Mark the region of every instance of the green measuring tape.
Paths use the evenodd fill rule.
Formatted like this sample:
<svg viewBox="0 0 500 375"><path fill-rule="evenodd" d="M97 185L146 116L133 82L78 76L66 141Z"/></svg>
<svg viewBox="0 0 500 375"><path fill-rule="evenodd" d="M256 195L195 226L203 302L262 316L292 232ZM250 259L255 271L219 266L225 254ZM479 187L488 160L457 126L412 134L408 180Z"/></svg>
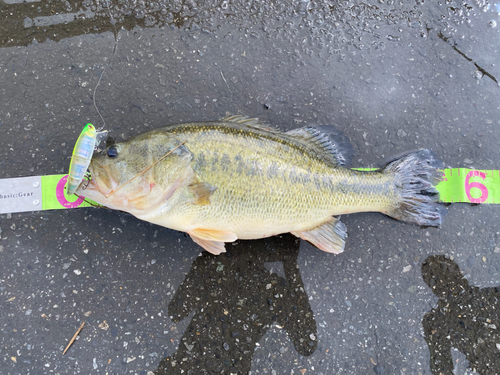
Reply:
<svg viewBox="0 0 500 375"><path fill-rule="evenodd" d="M0 214L34 211L78 208L82 207L99 206L94 202L85 200L74 195L67 195L64 187L69 175L61 174L55 175L0 179ZM475 170L463 168L443 169L444 179L437 186L441 200L445 203L471 203L500 204L500 170ZM376 170L376 168L354 168L358 170Z"/></svg>
<svg viewBox="0 0 500 375"><path fill-rule="evenodd" d="M500 204L500 170L474 170L463 168L444 169L444 180L437 185L440 195L441 201L449 203L459 202L474 203Z"/></svg>

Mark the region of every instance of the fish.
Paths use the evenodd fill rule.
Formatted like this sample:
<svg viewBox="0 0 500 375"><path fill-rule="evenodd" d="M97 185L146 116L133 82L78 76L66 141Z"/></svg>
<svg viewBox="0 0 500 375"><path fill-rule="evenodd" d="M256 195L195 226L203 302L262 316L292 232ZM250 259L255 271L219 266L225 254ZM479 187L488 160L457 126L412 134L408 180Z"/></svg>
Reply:
<svg viewBox="0 0 500 375"><path fill-rule="evenodd" d="M353 170L347 167L346 148L333 126L307 126L285 132L246 116L236 115L225 117L217 121L175 124L136 135L123 142L110 144L102 153L94 154L89 165L91 178L88 186L80 185L75 193L109 208L127 212L142 220L186 233L205 250L217 255L225 251L225 243L239 239L248 240L269 237L289 232L326 252L338 254L344 250L347 233L346 227L340 220L340 215L362 212L379 212L395 219L423 226L440 226L446 210L439 200L439 194L435 186L442 178L442 163L433 151L422 149L405 153L391 159L381 168L374 171Z"/></svg>

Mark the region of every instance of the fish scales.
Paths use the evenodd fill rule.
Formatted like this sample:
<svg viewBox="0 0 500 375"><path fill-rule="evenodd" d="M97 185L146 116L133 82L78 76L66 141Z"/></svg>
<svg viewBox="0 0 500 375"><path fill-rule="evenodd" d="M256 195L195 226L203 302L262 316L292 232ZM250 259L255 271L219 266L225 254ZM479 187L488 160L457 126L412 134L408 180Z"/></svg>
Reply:
<svg viewBox="0 0 500 375"><path fill-rule="evenodd" d="M91 164L92 180L86 195L104 205L132 213L139 218L174 229L185 231L198 243L207 250L217 254L224 251L224 243L240 239L254 239L289 232L309 241L323 250L336 253L344 249L345 227L334 215L372 211L385 213L397 219L429 225L440 225L442 213L436 203L438 199L434 186L440 178L436 168L439 163L427 149L403 155L377 171L367 172L351 170L341 165L342 155L337 150L337 144L315 129L308 127L286 133L266 128L255 120L236 115L216 122L177 124L158 129L136 136L125 142L113 146L113 152L93 158Z"/></svg>

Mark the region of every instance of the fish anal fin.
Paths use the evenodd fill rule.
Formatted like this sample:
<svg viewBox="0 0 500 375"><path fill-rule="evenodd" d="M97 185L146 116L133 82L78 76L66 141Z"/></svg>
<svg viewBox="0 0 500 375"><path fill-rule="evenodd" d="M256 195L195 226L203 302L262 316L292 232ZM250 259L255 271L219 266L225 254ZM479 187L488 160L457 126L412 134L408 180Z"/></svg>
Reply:
<svg viewBox="0 0 500 375"><path fill-rule="evenodd" d="M345 244L345 239L347 236L345 225L337 218L333 218L332 220L311 229L302 231L293 231L292 234L302 239L311 243L318 248L326 252L337 254L343 252Z"/></svg>
<svg viewBox="0 0 500 375"><path fill-rule="evenodd" d="M248 126L249 127L268 131L275 132L279 132L279 130L273 128L267 124L263 123L257 118L251 118L246 116L240 115L229 115L231 116L226 116L220 119L220 121L225 122L230 122Z"/></svg>
<svg viewBox="0 0 500 375"><path fill-rule="evenodd" d="M301 143L311 149L319 156L334 166L344 166L348 165L353 153L353 148L346 136L345 136L332 125L327 125L323 126L307 126L289 131L285 134L293 139Z"/></svg>
<svg viewBox="0 0 500 375"><path fill-rule="evenodd" d="M190 235L193 241L212 254L217 255L226 252L224 242L212 241L204 239L194 236L191 233Z"/></svg>
<svg viewBox="0 0 500 375"><path fill-rule="evenodd" d="M189 185L189 186L195 198L194 204L199 205L206 205L210 203L209 199L212 193L216 191L217 188L207 183L203 182L198 182L200 183L196 183Z"/></svg>
<svg viewBox="0 0 500 375"><path fill-rule="evenodd" d="M210 241L225 242L234 242L238 238L235 233L230 231L218 230L201 228L198 228L188 231L188 233L191 237L195 237L206 240Z"/></svg>

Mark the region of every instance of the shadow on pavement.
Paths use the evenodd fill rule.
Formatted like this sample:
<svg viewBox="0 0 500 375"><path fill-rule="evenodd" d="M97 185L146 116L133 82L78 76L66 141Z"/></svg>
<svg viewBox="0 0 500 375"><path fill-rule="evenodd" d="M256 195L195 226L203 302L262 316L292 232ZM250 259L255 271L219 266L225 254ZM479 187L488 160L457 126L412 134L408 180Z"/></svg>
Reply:
<svg viewBox="0 0 500 375"><path fill-rule="evenodd" d="M457 264L443 255L429 256L422 265L422 277L439 299L437 307L425 314L422 322L425 336L430 352L431 368L432 374L452 374L454 367L451 351L452 346L464 354L469 362L469 368L481 374L490 374L497 373L500 368L500 334L498 330L500 326L500 287L482 288L469 285L468 281L464 278Z"/></svg>
<svg viewBox="0 0 500 375"><path fill-rule="evenodd" d="M300 274L297 262L300 240L290 235L283 235L263 240L251 241L242 241L233 246L229 246L228 253L217 256L205 252L193 262L191 269L168 306L168 311L174 322L179 322L194 312L192 319L181 340L177 352L161 361L155 374L201 374L246 373L250 372L253 353L263 335L274 324L285 331L297 351L304 356L312 355L317 346L317 331L316 324ZM279 274L284 272L284 278Z"/></svg>

